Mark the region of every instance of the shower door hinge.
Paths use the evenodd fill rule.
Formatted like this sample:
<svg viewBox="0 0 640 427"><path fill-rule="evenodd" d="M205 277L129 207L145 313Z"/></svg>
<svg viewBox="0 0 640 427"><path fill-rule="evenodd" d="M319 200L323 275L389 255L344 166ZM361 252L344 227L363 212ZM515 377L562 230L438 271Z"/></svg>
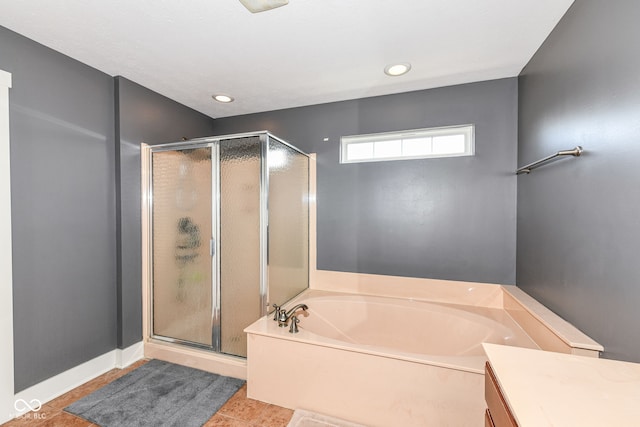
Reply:
<svg viewBox="0 0 640 427"><path fill-rule="evenodd" d="M210 243L210 255L212 258L215 254L215 239L211 238Z"/></svg>

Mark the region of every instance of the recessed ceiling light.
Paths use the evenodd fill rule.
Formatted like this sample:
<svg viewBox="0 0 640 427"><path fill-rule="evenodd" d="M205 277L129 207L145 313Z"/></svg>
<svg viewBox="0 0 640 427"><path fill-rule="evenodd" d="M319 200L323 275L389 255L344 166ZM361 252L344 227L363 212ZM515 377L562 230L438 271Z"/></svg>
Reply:
<svg viewBox="0 0 640 427"><path fill-rule="evenodd" d="M253 13L261 12L276 8L288 4L288 0L239 0L247 9Z"/></svg>
<svg viewBox="0 0 640 427"><path fill-rule="evenodd" d="M384 70L385 74L389 75L390 76L400 76L406 74L411 68L411 64L407 63L400 63L396 64L393 64L386 66Z"/></svg>
<svg viewBox="0 0 640 427"><path fill-rule="evenodd" d="M234 101L234 98L230 96L226 95L218 94L219 95L214 95L212 96L214 100L215 100L222 103L229 103Z"/></svg>

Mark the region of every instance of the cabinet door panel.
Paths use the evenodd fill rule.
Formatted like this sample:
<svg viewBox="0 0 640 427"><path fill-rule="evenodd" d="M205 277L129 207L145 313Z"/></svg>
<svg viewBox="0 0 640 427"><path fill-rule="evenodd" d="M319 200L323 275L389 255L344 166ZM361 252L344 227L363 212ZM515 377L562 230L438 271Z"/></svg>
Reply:
<svg viewBox="0 0 640 427"><path fill-rule="evenodd" d="M501 392L494 374L489 363L487 363L485 369L485 398L489 411L488 411L495 427L517 427L518 425L510 411Z"/></svg>

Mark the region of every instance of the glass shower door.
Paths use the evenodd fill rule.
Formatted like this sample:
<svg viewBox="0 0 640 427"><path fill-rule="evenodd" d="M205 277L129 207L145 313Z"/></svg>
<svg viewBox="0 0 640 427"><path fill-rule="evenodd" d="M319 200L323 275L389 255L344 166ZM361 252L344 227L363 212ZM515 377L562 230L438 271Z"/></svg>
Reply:
<svg viewBox="0 0 640 427"><path fill-rule="evenodd" d="M212 171L214 166L212 146L196 147L152 152L151 166L152 174L152 246L153 254L152 277L152 335L157 338L171 341L184 342L210 348L214 347L212 318L215 298L212 285L213 271L213 211Z"/></svg>
<svg viewBox="0 0 640 427"><path fill-rule="evenodd" d="M272 303L282 304L308 288L309 280L309 158L293 148L269 136L268 154L267 158L269 179L268 196L268 222L269 226L268 241L269 253L268 262L268 300Z"/></svg>
<svg viewBox="0 0 640 427"><path fill-rule="evenodd" d="M149 210L144 213L149 220L150 270L148 278L151 289L150 336L155 339L195 346L230 355L246 357L247 345L244 329L267 312L268 302L281 304L308 287L309 194L308 157L287 144L262 133L213 138L150 147L150 177L145 193L149 195Z"/></svg>
<svg viewBox="0 0 640 427"><path fill-rule="evenodd" d="M245 358L247 354L246 334L242 331L262 315L262 304L263 292L261 288L264 260L262 211L263 207L262 158L262 146L259 136L224 140L219 141L219 197L220 239L219 243L220 281L220 352Z"/></svg>

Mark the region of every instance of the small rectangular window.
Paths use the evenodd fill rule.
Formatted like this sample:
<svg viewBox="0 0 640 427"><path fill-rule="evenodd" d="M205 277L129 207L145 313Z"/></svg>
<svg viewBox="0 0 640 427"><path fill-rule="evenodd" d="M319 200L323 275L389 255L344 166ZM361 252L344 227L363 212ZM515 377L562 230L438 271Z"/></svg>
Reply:
<svg viewBox="0 0 640 427"><path fill-rule="evenodd" d="M345 136L341 138L341 163L351 163L396 160L447 157L468 156L474 155L474 125L466 125L462 126L455 126L363 135Z"/></svg>
<svg viewBox="0 0 640 427"><path fill-rule="evenodd" d="M373 158L373 152L374 154L373 148L374 144L369 142L363 142L365 143L353 144L349 145L346 149L348 157L355 160L355 161L365 159L369 159Z"/></svg>

